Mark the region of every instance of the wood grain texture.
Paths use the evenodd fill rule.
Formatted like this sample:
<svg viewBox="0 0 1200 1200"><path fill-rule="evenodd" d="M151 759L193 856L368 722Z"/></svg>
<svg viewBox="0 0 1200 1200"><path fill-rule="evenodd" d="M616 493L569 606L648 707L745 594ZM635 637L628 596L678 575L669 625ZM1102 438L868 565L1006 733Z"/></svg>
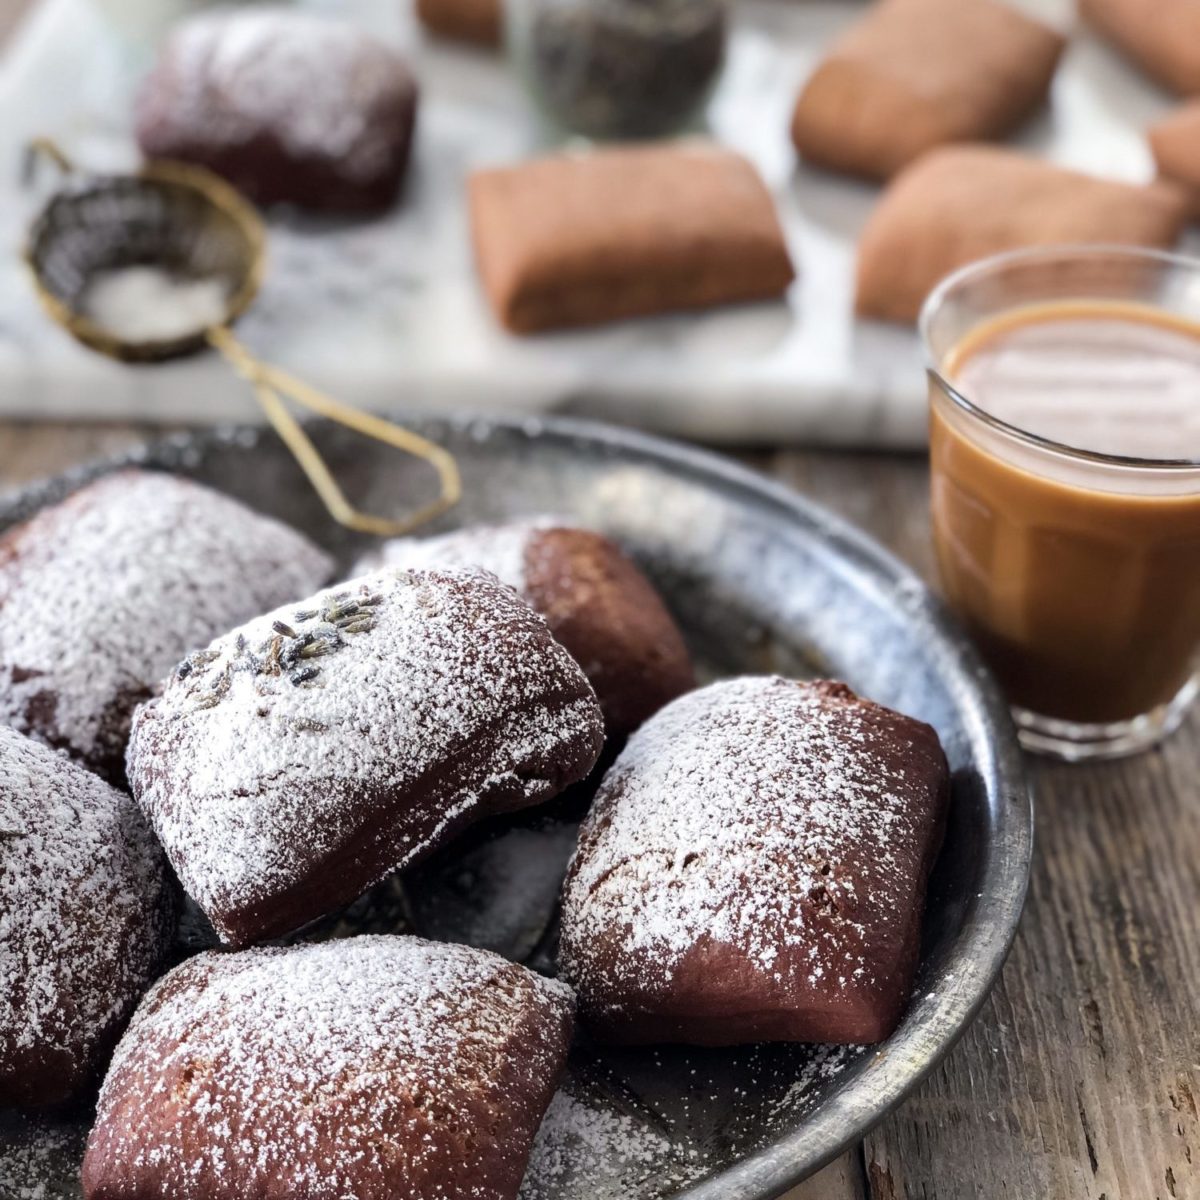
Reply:
<svg viewBox="0 0 1200 1200"><path fill-rule="evenodd" d="M1200 752L1200 709L1194 709L1184 727L1161 748L1135 759L1084 767L1030 758L1036 805L1036 855L1029 899L1017 942L997 988L965 1038L917 1094L865 1141L864 1163L869 1200L1200 1200ZM927 471L923 459L787 452L756 464L858 523L932 581L933 561L928 531Z"/></svg>
<svg viewBox="0 0 1200 1200"><path fill-rule="evenodd" d="M917 1094L852 1152L790 1193L786 1200L1200 1200L1200 711L1194 711L1184 728L1161 749L1125 762L1078 768L1031 759L1037 802L1037 852L1030 897L1016 945L997 989L963 1040ZM742 458L850 518L931 579L932 557L928 535L927 471L921 458L790 451ZM149 434L137 426L0 423L0 487L8 489L99 454L115 453Z"/></svg>

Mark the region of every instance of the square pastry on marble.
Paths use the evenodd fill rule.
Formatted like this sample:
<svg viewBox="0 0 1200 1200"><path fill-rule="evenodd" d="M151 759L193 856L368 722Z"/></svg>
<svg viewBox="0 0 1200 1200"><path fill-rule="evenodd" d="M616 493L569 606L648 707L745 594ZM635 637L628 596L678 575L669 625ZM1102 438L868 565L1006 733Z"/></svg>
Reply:
<svg viewBox="0 0 1200 1200"><path fill-rule="evenodd" d="M476 171L467 182L476 259L485 292L500 323L517 333L589 324L654 313L777 297L788 288L795 275L772 197L754 167L740 155L699 139L663 145L627 146L564 153L508 167Z"/></svg>
<svg viewBox="0 0 1200 1200"><path fill-rule="evenodd" d="M605 778L585 824L564 887L560 968L578 994L581 1018L600 1039L623 1044L666 1042L727 1045L759 1041L873 1043L890 1036L906 1007L917 962L927 879L941 843L949 793L947 761L932 727L858 697L842 683L799 683L777 677L744 677L713 684L675 700L638 730Z"/></svg>
<svg viewBox="0 0 1200 1200"><path fill-rule="evenodd" d="M1157 81L1182 95L1200 94L1200 4L1193 0L1155 0L1152 5L1143 0L1080 0L1079 10L1082 17Z"/></svg>
<svg viewBox="0 0 1200 1200"><path fill-rule="evenodd" d="M858 315L913 322L930 290L947 274L968 263L1004 251L1035 245L1102 243L1168 249L1176 242L1187 222L1190 208L1183 190L1165 183L1138 185L1097 178L1000 147L967 145L943 147L923 155L890 184L863 228L858 247L856 306Z"/></svg>
<svg viewBox="0 0 1200 1200"><path fill-rule="evenodd" d="M1045 100L1066 40L1060 32L999 0L880 0L835 44L808 79L798 99L792 118L792 138L802 157L817 165L871 178L887 178L927 150L942 143L1001 138L1024 122Z"/></svg>

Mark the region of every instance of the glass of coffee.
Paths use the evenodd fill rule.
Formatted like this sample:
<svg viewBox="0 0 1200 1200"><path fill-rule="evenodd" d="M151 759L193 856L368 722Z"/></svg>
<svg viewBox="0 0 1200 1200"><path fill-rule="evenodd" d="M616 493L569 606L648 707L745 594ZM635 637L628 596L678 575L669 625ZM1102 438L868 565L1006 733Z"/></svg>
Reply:
<svg viewBox="0 0 1200 1200"><path fill-rule="evenodd" d="M1073 760L1129 754L1152 745L1178 725L1196 692L1200 652L1200 260L1119 247L1052 247L1012 252L973 264L944 279L927 300L920 321L930 382L932 517L939 572L945 597L967 625L1010 700L1025 746Z"/></svg>

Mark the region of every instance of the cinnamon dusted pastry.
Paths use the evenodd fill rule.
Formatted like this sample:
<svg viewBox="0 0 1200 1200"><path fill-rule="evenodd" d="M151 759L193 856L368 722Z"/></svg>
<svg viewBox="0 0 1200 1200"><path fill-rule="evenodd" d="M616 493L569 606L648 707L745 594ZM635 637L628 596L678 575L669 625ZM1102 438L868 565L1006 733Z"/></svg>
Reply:
<svg viewBox="0 0 1200 1200"><path fill-rule="evenodd" d="M688 652L677 626L651 583L613 541L599 533L548 518L539 518L495 526L475 526L432 538L405 538L388 541L358 564L361 572L384 564L406 568L477 566L490 571L524 597L546 619L553 634L580 664L595 690L610 734L627 734L666 703L695 684Z"/></svg>
<svg viewBox="0 0 1200 1200"><path fill-rule="evenodd" d="M1172 111L1149 128L1148 138L1160 177L1183 185L1188 191L1194 212L1200 213L1200 101L1194 101Z"/></svg>
<svg viewBox="0 0 1200 1200"><path fill-rule="evenodd" d="M396 936L362 936L320 944L199 955L174 970L147 996L122 1040L104 1085L82 1170L86 1200L275 1200L283 1196L320 1200L468 1200L515 1200L535 1133L550 1100L570 1042L573 1006L570 989L484 951Z"/></svg>
<svg viewBox="0 0 1200 1200"><path fill-rule="evenodd" d="M517 333L596 323L658 312L777 297L785 291L795 276L771 195L752 165L739 155L704 142L683 142L659 145L618 146L581 153L565 153L511 167L479 171L469 177L468 188L476 260L485 291L499 321Z"/></svg>
<svg viewBox="0 0 1200 1200"><path fill-rule="evenodd" d="M815 164L870 178L888 178L929 148L945 143L1000 138L1017 128L1044 102L1066 39L1057 31L1000 0L879 0L828 52L802 89L792 117L792 138L801 155Z"/></svg>
<svg viewBox="0 0 1200 1200"><path fill-rule="evenodd" d="M82 1094L99 1074L127 1018L163 963L173 928L174 899L160 850L132 800L79 765L8 728L0 727L0 1106L59 1104Z"/></svg>
<svg viewBox="0 0 1200 1200"><path fill-rule="evenodd" d="M1177 92L1188 95L1200 93L1200 0L1156 0L1152 6L1141 0L1080 0L1080 13L1087 22L1105 36L1156 80Z"/></svg>
<svg viewBox="0 0 1200 1200"><path fill-rule="evenodd" d="M425 27L436 34L451 39L489 47L498 47L502 39L502 0L417 0L416 7L417 15Z"/></svg>
<svg viewBox="0 0 1200 1200"><path fill-rule="evenodd" d="M333 562L303 535L222 495L184 479L156 472L123 470L104 477L0 536L0 721L64 750L110 779L120 782L131 714L183 655L239 622L291 598L309 594L329 577Z"/></svg>
<svg viewBox="0 0 1200 1200"><path fill-rule="evenodd" d="M859 239L856 308L860 315L903 321L914 321L927 294L948 273L972 261L1004 251L1026 246L1065 243L1102 243L1171 248L1187 222L1189 202L1181 190L1166 184L1134 185L1097 178L999 147L973 146L944 147L922 156L891 183L867 223Z"/></svg>
<svg viewBox="0 0 1200 1200"><path fill-rule="evenodd" d="M433 850L476 819L538 803L588 774L603 744L603 722L592 688L569 654L553 640L545 622L509 588L478 572L387 570L261 616L185 659L156 698L137 712L128 755L129 780L183 884L225 941L238 946L281 935L354 899L384 876Z"/></svg>
<svg viewBox="0 0 1200 1200"><path fill-rule="evenodd" d="M606 776L584 826L564 887L560 968L578 992L581 1016L601 1039L622 1043L666 1041L721 1045L768 1040L868 1043L887 1038L903 1015L916 966L927 878L941 842L948 797L948 768L936 734L929 726L865 700L838 682L799 683L776 677L746 677L716 683L675 700L638 730Z"/></svg>

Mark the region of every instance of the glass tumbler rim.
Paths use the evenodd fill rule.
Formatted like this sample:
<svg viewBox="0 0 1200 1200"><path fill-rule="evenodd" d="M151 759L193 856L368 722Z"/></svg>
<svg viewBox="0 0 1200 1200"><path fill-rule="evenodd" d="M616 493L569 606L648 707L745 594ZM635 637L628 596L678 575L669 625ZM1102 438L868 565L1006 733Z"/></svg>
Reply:
<svg viewBox="0 0 1200 1200"><path fill-rule="evenodd" d="M1123 259L1133 262L1156 263L1165 268L1183 269L1200 276L1200 258L1158 249L1106 243L1062 243L1004 251L975 260L952 271L938 282L923 302L917 324L925 370L946 397L965 414L1005 436L1042 451L1076 460L1124 470L1183 472L1200 470L1200 458L1147 458L1094 451L1041 436L993 415L963 394L945 374L933 351L930 331L934 318L954 290L964 284L1009 266L1059 259Z"/></svg>

